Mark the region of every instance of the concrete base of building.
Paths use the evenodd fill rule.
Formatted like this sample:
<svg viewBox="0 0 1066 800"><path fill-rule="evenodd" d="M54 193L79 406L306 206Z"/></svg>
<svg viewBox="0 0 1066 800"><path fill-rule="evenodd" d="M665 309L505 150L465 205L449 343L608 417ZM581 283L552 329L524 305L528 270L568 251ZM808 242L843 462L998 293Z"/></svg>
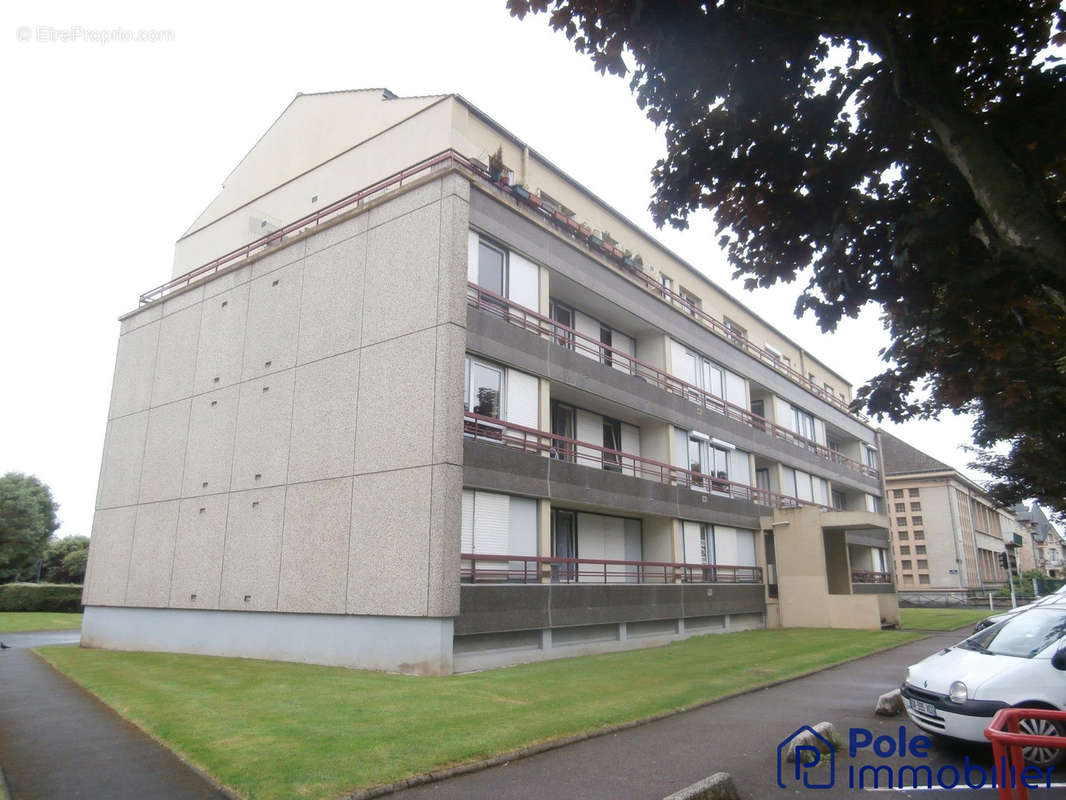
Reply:
<svg viewBox="0 0 1066 800"><path fill-rule="evenodd" d="M764 613L738 613L697 618L616 623L460 636L455 637L453 664L455 672L467 672L546 660L654 647L695 636L765 628Z"/></svg>
<svg viewBox="0 0 1066 800"><path fill-rule="evenodd" d="M298 662L424 675L451 674L452 668L453 619L449 618L427 618L148 608L86 606L83 620L81 646L132 651L153 651Z"/></svg>

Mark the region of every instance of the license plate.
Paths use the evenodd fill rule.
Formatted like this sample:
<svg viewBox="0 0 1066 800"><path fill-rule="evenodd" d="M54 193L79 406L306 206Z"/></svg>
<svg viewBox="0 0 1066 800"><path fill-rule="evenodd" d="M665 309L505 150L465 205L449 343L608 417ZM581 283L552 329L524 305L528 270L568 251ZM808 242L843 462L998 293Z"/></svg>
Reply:
<svg viewBox="0 0 1066 800"><path fill-rule="evenodd" d="M910 698L908 698L908 702L911 708L917 712L932 717L937 717L936 708L932 704Z"/></svg>

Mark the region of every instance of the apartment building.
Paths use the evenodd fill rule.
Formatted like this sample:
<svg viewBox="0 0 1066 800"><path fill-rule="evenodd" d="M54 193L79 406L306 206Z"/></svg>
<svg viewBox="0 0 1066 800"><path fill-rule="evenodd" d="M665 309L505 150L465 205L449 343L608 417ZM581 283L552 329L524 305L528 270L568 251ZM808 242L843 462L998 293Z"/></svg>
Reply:
<svg viewBox="0 0 1066 800"><path fill-rule="evenodd" d="M1040 571L1050 578L1063 578L1066 567L1066 544L1041 507L1034 501L1028 508L1023 504L1016 505L1013 510L1018 522L1024 545L1019 550L1027 551L1025 560L1020 567L1021 571L1034 570Z"/></svg>
<svg viewBox="0 0 1066 800"><path fill-rule="evenodd" d="M877 627L898 622L875 430L848 411L848 382L458 95L401 98L381 89L298 96L226 179L223 188L176 245L172 280L150 291L123 317L84 596L83 645L232 655L436 674L508 663L652 645L694 635L775 625Z"/></svg>
<svg viewBox="0 0 1066 800"><path fill-rule="evenodd" d="M899 592L957 591L978 590L1006 583L1008 577L999 563L1009 541L1013 546L1014 520L1010 509L997 508L985 491L953 468L935 459L885 431L880 432L886 491L886 511L891 524L893 558Z"/></svg>

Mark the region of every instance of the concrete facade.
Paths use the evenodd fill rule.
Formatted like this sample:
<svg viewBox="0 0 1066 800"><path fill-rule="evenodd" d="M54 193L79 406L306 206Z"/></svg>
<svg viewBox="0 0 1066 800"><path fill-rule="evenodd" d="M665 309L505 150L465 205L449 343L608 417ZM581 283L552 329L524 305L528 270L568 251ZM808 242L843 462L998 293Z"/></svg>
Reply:
<svg viewBox="0 0 1066 800"><path fill-rule="evenodd" d="M142 306L122 319L85 593L85 645L282 659L432 674L646 645L691 635L784 624L872 627L895 622L876 432L846 410L847 382L460 97L407 98L371 90L298 97L227 179L222 191L178 242L172 283L144 296ZM640 263L593 247L609 229L643 256ZM275 230L239 258L188 271ZM499 150L505 163L498 176L478 165ZM567 218L598 228L578 238Z"/></svg>

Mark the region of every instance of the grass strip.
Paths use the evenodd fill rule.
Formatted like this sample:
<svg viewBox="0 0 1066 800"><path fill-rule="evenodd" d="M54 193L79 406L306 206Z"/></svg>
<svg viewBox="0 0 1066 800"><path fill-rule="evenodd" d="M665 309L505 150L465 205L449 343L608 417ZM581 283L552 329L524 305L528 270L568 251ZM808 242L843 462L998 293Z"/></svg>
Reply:
<svg viewBox="0 0 1066 800"><path fill-rule="evenodd" d="M1002 609L995 612L983 609L929 608L901 608L900 612L901 620L901 628L905 630L950 631L966 626L971 626L978 621L995 613L999 613Z"/></svg>
<svg viewBox="0 0 1066 800"><path fill-rule="evenodd" d="M55 647L38 650L47 661L237 794L250 800L293 798L322 800L440 768L483 759L526 746L676 710L805 673L920 638L908 632L793 629L755 631L699 637L657 648L560 660L448 677L414 677L290 663L155 653L135 653Z"/></svg>
<svg viewBox="0 0 1066 800"><path fill-rule="evenodd" d="M72 629L80 628L82 621L82 613L32 612L0 612L0 633L35 631L46 631Z"/></svg>

